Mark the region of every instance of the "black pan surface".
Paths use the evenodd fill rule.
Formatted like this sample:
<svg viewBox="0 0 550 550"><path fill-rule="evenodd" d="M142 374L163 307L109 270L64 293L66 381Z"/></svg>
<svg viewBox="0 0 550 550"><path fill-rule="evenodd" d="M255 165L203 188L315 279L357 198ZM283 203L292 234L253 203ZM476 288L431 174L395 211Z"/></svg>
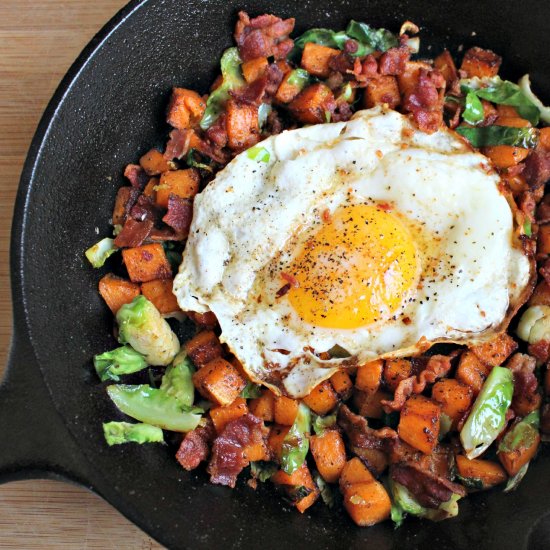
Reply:
<svg viewBox="0 0 550 550"><path fill-rule="evenodd" d="M528 71L541 96L550 101L549 3L542 0L514 2L468 0L454 1L305 0L301 1L148 0L131 2L95 38L68 73L46 111L34 138L21 180L12 233L12 275L15 333L7 378L0 390L0 481L41 476L62 477L82 484L97 492L156 539L171 548L339 548L408 549L428 547L442 549L546 549L550 547L550 461L539 455L518 491L507 496L498 491L471 496L460 503L460 517L438 524L412 519L396 531L389 522L369 529L357 529L344 514L335 514L318 504L301 517L263 487L254 492L243 483L235 490L209 485L205 473L187 473L176 464L169 446L105 446L100 422L120 417L93 373L91 356L115 345L109 329L110 317L96 290L100 273L87 265L82 252L100 235L109 234L108 220L116 190L122 183L122 168L154 145L162 145L168 129L164 122L164 112L172 85L206 90L212 79L222 50L229 46L237 11L242 8L255 15L266 12L297 19L297 33L315 25L342 29L351 17L397 31L404 20L411 19L422 26L422 51L429 55L446 45L455 54L459 47L477 45L494 49L505 58L504 76L514 79Z"/></svg>

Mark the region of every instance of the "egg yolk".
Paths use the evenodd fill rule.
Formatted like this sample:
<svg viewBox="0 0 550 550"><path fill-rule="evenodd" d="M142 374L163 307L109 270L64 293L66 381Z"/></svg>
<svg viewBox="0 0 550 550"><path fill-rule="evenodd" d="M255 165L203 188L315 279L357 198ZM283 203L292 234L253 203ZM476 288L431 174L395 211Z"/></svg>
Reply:
<svg viewBox="0 0 550 550"><path fill-rule="evenodd" d="M290 304L304 321L317 326L339 329L353 329L387 319L395 314L403 302L418 285L419 269L415 243L408 229L396 215L371 205L358 204L339 208L314 236L308 239L290 267L290 271L296 282L287 294Z"/></svg>

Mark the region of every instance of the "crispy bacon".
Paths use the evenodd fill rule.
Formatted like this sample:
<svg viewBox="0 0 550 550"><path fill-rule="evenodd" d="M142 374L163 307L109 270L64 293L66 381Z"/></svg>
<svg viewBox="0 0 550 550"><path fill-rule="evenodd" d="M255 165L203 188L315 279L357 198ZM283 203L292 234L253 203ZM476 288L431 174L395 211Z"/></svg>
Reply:
<svg viewBox="0 0 550 550"><path fill-rule="evenodd" d="M547 258L539 269L539 274L541 275L548 285L550 285L550 258Z"/></svg>
<svg viewBox="0 0 550 550"><path fill-rule="evenodd" d="M234 37L239 49L240 56L243 61L247 61L261 57L275 57L275 59L284 59L293 47L294 42L288 37L294 29L295 19L291 18L284 20L273 15L264 14L252 19L251 20L246 12L241 11L235 29Z"/></svg>
<svg viewBox="0 0 550 550"><path fill-rule="evenodd" d="M138 189L141 191L145 187L149 180L149 177L140 165L130 164L125 167L124 175L130 182L133 187Z"/></svg>
<svg viewBox="0 0 550 550"><path fill-rule="evenodd" d="M537 223L541 224L550 223L550 194L546 194L537 207L536 216Z"/></svg>
<svg viewBox="0 0 550 550"><path fill-rule="evenodd" d="M181 236L181 239L185 238L188 234L192 219L193 213L193 201L189 199L186 199L170 193L168 201L168 209L166 214L161 220L174 229L177 234Z"/></svg>
<svg viewBox="0 0 550 550"><path fill-rule="evenodd" d="M420 69L418 81L411 91L404 98L404 109L411 112L416 123L420 130L427 133L433 133L442 125L442 108L443 92L445 88L445 79L438 70L428 70L423 68Z"/></svg>
<svg viewBox="0 0 550 550"><path fill-rule="evenodd" d="M521 194L518 205L520 210L523 212L530 221L534 221L536 204L535 198L533 192L527 191Z"/></svg>
<svg viewBox="0 0 550 550"><path fill-rule="evenodd" d="M186 434L176 454L176 458L183 468L189 471L198 467L201 462L208 459L210 452L210 445L215 436L215 431L211 420L207 418L207 424L204 426L200 426Z"/></svg>
<svg viewBox="0 0 550 550"><path fill-rule="evenodd" d="M210 128L206 132L206 136L207 140L213 144L216 149L221 149L227 145L228 138L226 126L226 114L222 113ZM198 149L203 152L201 148Z"/></svg>
<svg viewBox="0 0 550 550"><path fill-rule="evenodd" d="M265 438L263 421L249 413L228 423L221 434L214 441L211 458L207 471L211 476L210 481L214 483L234 487L238 475L249 463L244 451L249 446L261 443L265 445Z"/></svg>
<svg viewBox="0 0 550 550"><path fill-rule="evenodd" d="M117 236L114 241L115 246L120 248L125 247L139 247L147 239L153 227L154 223L151 219L146 219L142 221L137 221L132 218L126 219L126 221L121 232Z"/></svg>
<svg viewBox="0 0 550 550"><path fill-rule="evenodd" d="M536 189L545 184L550 178L550 151L541 148L537 148L528 156L525 162L525 169L522 173L531 189Z"/></svg>
<svg viewBox="0 0 550 550"><path fill-rule="evenodd" d="M514 391L512 405L514 409L514 402L525 398L530 399L537 392L538 382L534 373L536 366L536 359L526 354L516 353L508 360L507 367L513 372L514 378Z"/></svg>
<svg viewBox="0 0 550 550"><path fill-rule="evenodd" d="M189 311L185 314L196 324L202 328L212 329L217 327L218 323L216 316L213 312L198 313L196 312Z"/></svg>
<svg viewBox="0 0 550 550"><path fill-rule="evenodd" d="M395 48L391 48L382 54L379 61L379 71L381 75L391 75L396 76L402 74L405 70L406 64L410 57L410 50L406 44Z"/></svg>
<svg viewBox="0 0 550 550"><path fill-rule="evenodd" d="M533 356L542 363L546 363L550 358L550 340L542 340L528 346L528 351L529 355Z"/></svg>
<svg viewBox="0 0 550 550"><path fill-rule="evenodd" d="M363 87L370 79L379 77L378 68L378 63L375 57L370 53L362 62L359 58L355 58L355 59L352 71L348 71L348 73L352 73L357 81L363 83Z"/></svg>
<svg viewBox="0 0 550 550"><path fill-rule="evenodd" d="M170 132L169 137L164 154L165 159L170 161L174 159L181 159L189 153L190 142L193 131L186 129L183 130L175 129Z"/></svg>
<svg viewBox="0 0 550 550"><path fill-rule="evenodd" d="M387 413L400 410L410 395L415 394L419 394L423 392L427 384L432 384L438 379L446 375L451 370L451 360L454 356L434 355L428 358L425 368L416 376L409 377L399 382L392 401L385 400L381 401L384 409Z"/></svg>
<svg viewBox="0 0 550 550"><path fill-rule="evenodd" d="M343 75L347 74L347 73L352 71L354 67L354 60L346 50L334 56L329 60L329 67L334 71Z"/></svg>
<svg viewBox="0 0 550 550"><path fill-rule="evenodd" d="M135 204L130 211L130 215L134 220L139 221L143 221L146 219L152 220L154 222L158 222L160 217L160 210L158 206L154 203L152 198L144 195L140 195Z"/></svg>

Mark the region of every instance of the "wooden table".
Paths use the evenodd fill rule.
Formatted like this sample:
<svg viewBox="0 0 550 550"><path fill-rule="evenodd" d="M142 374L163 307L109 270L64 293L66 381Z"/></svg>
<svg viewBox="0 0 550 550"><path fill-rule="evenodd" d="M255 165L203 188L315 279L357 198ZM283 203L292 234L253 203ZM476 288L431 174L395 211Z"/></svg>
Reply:
<svg viewBox="0 0 550 550"><path fill-rule="evenodd" d="M4 369L11 331L11 307L9 287L9 236L13 205L23 162L39 118L63 75L89 40L127 1L121 0L0 0L0 301L0 377ZM0 486L0 548L51 549L75 548L98 549L147 549L162 548L98 497L83 489L58 482L46 481L25 481Z"/></svg>

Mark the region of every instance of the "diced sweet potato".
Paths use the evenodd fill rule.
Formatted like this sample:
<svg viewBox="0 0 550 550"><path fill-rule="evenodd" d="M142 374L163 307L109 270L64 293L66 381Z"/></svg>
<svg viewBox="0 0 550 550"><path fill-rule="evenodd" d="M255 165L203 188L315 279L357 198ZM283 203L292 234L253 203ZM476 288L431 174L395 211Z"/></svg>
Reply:
<svg viewBox="0 0 550 550"><path fill-rule="evenodd" d="M267 57L260 57L245 62L241 65L243 76L246 82L249 84L253 82L265 74L269 65Z"/></svg>
<svg viewBox="0 0 550 550"><path fill-rule="evenodd" d="M259 398L251 399L248 404L251 413L257 417L265 421L270 422L274 421L274 405L275 397L272 391L264 387L262 394Z"/></svg>
<svg viewBox="0 0 550 550"><path fill-rule="evenodd" d="M303 402L313 411L317 414L324 415L331 411L338 403L338 396L329 381L325 380L311 391L310 394L303 398Z"/></svg>
<svg viewBox="0 0 550 550"><path fill-rule="evenodd" d="M550 286L543 280L538 283L528 303L529 306L540 305L550 305ZM550 232L549 235L550 238Z"/></svg>
<svg viewBox="0 0 550 550"><path fill-rule="evenodd" d="M379 482L373 481L368 483L358 483L351 486L344 491L344 506L353 521L360 526L371 526L384 520L389 518L391 509L391 501L389 496L383 485Z"/></svg>
<svg viewBox="0 0 550 550"><path fill-rule="evenodd" d="M406 63L404 72L397 76L399 89L402 96L408 95L418 83L420 71L422 69L430 70L431 66L427 63L420 61L407 61Z"/></svg>
<svg viewBox="0 0 550 550"><path fill-rule="evenodd" d="M322 123L327 121L327 112L330 113L330 109L334 104L334 97L332 91L325 85L321 83L317 83L306 87L291 102L288 107L292 115L301 122L308 124Z"/></svg>
<svg viewBox="0 0 550 550"><path fill-rule="evenodd" d="M468 386L472 389L474 396L478 394L492 368L484 363L471 351L467 351L461 355L459 365L456 374L456 379Z"/></svg>
<svg viewBox="0 0 550 550"><path fill-rule="evenodd" d="M221 344L217 336L210 330L205 330L197 334L185 344L185 351L191 359L196 367L200 368L215 359L222 356L222 349Z"/></svg>
<svg viewBox="0 0 550 550"><path fill-rule="evenodd" d="M521 148L508 145L497 145L484 147L482 149L483 154L491 160L494 166L500 169L510 168L525 160L529 153L529 149Z"/></svg>
<svg viewBox="0 0 550 550"><path fill-rule="evenodd" d="M228 146L234 150L243 150L253 145L258 141L259 137L258 109L256 106L238 103L234 100L228 100L226 108L226 128L228 139Z"/></svg>
<svg viewBox="0 0 550 550"><path fill-rule="evenodd" d="M132 187L128 186L124 186L119 188L116 196L115 203L113 211L112 220L112 225L123 225L126 219L127 212L126 211L126 206L130 198L132 190Z"/></svg>
<svg viewBox="0 0 550 550"><path fill-rule="evenodd" d="M539 134L539 146L546 150L550 150L550 127L545 127L540 129Z"/></svg>
<svg viewBox="0 0 550 550"><path fill-rule="evenodd" d="M540 225L537 240L537 254L550 254L550 224L545 225Z"/></svg>
<svg viewBox="0 0 550 550"><path fill-rule="evenodd" d="M269 452L266 445L264 441L260 441L256 443L251 443L243 448L243 454L248 461L266 461L270 459Z"/></svg>
<svg viewBox="0 0 550 550"><path fill-rule="evenodd" d="M368 468L374 475L379 476L385 471L389 464L389 458L387 454L383 451L378 449L374 449L362 448L360 451L361 460L368 466Z"/></svg>
<svg viewBox="0 0 550 550"><path fill-rule="evenodd" d="M460 69L465 72L468 78L477 77L492 77L497 75L501 64L502 58L490 50L486 50L478 47L473 47L465 52L463 60Z"/></svg>
<svg viewBox="0 0 550 550"><path fill-rule="evenodd" d="M541 440L538 432L529 446L520 446L517 450L506 452L498 452L498 458L509 476L513 476L517 474L520 469L533 458L537 451Z"/></svg>
<svg viewBox="0 0 550 550"><path fill-rule="evenodd" d="M198 370L193 376L193 382L196 388L202 396L211 401L222 406L231 404L239 395L246 385L246 380L242 378L235 367L223 358L219 357L211 361Z"/></svg>
<svg viewBox="0 0 550 550"><path fill-rule="evenodd" d="M448 50L444 50L443 52L434 59L434 67L439 70L445 79L448 87L458 78L458 73L453 58Z"/></svg>
<svg viewBox="0 0 550 550"><path fill-rule="evenodd" d="M173 281L172 279L160 279L146 282L141 284L141 293L158 309L161 314L170 314L176 312L181 311L176 298L172 291Z"/></svg>
<svg viewBox="0 0 550 550"><path fill-rule="evenodd" d="M302 487L310 491L308 495L298 500L293 502L297 509L302 513L315 502L319 495L319 491L314 482L310 472L305 462L290 475L280 470L271 477L271 481L275 484L286 488L288 494L292 500L296 490Z"/></svg>
<svg viewBox="0 0 550 550"><path fill-rule="evenodd" d="M149 181L145 187L143 191L143 195L150 198L155 202L156 200L156 188L159 184L159 179L155 177L151 177Z"/></svg>
<svg viewBox="0 0 550 550"><path fill-rule="evenodd" d="M346 452L343 438L337 430L326 430L322 436L310 436L310 449L316 464L318 471L326 482L333 483L337 482L346 463Z"/></svg>
<svg viewBox="0 0 550 550"><path fill-rule="evenodd" d="M371 108L378 105L387 104L391 109L395 109L401 102L401 97L396 77L387 75L369 81L365 90L364 101L365 108Z"/></svg>
<svg viewBox="0 0 550 550"><path fill-rule="evenodd" d="M280 69L283 74L284 75L285 75L293 70L293 68L286 59L280 59L275 62L276 66Z"/></svg>
<svg viewBox="0 0 550 550"><path fill-rule="evenodd" d="M180 130L188 128L193 128L197 127L204 113L206 104L202 97L195 91L181 88L174 88L168 108L167 121L170 125Z"/></svg>
<svg viewBox="0 0 550 550"><path fill-rule="evenodd" d="M172 269L161 244L155 243L132 248L124 249L122 252L123 259L130 278L132 282L142 283L158 279L170 279L172 276Z"/></svg>
<svg viewBox="0 0 550 550"><path fill-rule="evenodd" d="M410 360L406 359L397 358L395 359L388 359L385 363L383 376L386 384L392 391L395 391L400 382L405 379L410 377L412 374L412 365Z"/></svg>
<svg viewBox="0 0 550 550"><path fill-rule="evenodd" d="M519 115L515 107L514 107L510 105L499 104L495 106L499 117L518 117Z"/></svg>
<svg viewBox="0 0 550 550"><path fill-rule="evenodd" d="M140 289L139 285L117 276L111 273L107 273L99 282L99 292L114 315L116 314L122 305L130 303L134 298L140 294Z"/></svg>
<svg viewBox="0 0 550 550"><path fill-rule="evenodd" d="M194 168L182 169L184 170L169 171L162 174L159 185L156 190L156 203L163 208L167 208L170 194L173 194L185 199L192 199L198 193L199 189L200 177L198 171Z"/></svg>
<svg viewBox="0 0 550 550"><path fill-rule="evenodd" d="M276 93L275 98L276 101L283 104L290 103L301 91L298 85L289 83L288 81L292 77L292 73L288 72L283 78Z"/></svg>
<svg viewBox="0 0 550 550"><path fill-rule="evenodd" d="M440 407L436 402L421 395L412 395L405 403L401 412L398 428L399 437L408 444L426 454L431 454L438 441L440 426L440 415L441 411Z"/></svg>
<svg viewBox="0 0 550 550"><path fill-rule="evenodd" d="M281 461L282 447L283 442L290 429L290 426L284 426L275 424L271 427L270 432L268 438L268 447L274 459L280 462Z"/></svg>
<svg viewBox="0 0 550 550"><path fill-rule="evenodd" d="M334 373L330 379L332 386L340 398L340 399L345 400L349 398L353 389L353 383L348 373L342 370L341 370Z"/></svg>
<svg viewBox="0 0 550 550"><path fill-rule="evenodd" d="M290 426L294 423L298 410L299 401L283 396L274 396L274 421L278 424Z"/></svg>
<svg viewBox="0 0 550 550"><path fill-rule="evenodd" d="M346 462L341 472L339 480L340 487L342 491L351 486L358 483L369 483L375 480L372 474L366 466L358 457L355 457Z"/></svg>
<svg viewBox="0 0 550 550"><path fill-rule="evenodd" d="M328 77L331 71L329 64L331 59L340 53L338 50L311 42L305 44L301 60L301 67L308 71L312 75L323 79Z"/></svg>
<svg viewBox="0 0 550 550"><path fill-rule="evenodd" d="M456 464L459 475L464 478L480 481L484 489L488 489L506 481L507 477L506 473L500 465L491 461L479 459L469 459L462 455L456 455Z"/></svg>
<svg viewBox="0 0 550 550"><path fill-rule="evenodd" d="M220 406L211 408L209 413L215 428L218 435L220 434L228 423L248 413L248 409L245 398L237 397L232 403L226 406Z"/></svg>
<svg viewBox="0 0 550 550"><path fill-rule="evenodd" d="M463 417L470 407L473 400L473 392L472 388L455 379L442 379L435 383L432 389L432 399L440 404L442 413L446 414L452 421L452 429L455 429L459 420Z"/></svg>
<svg viewBox="0 0 550 550"><path fill-rule="evenodd" d="M384 413L384 410L381 402L384 400L391 400L392 398L391 394L383 390L378 390L373 393L356 390L354 394L354 403L360 415L368 418L381 419Z"/></svg>
<svg viewBox="0 0 550 550"><path fill-rule="evenodd" d="M382 379L382 374L384 366L383 360L377 359L359 367L356 374L355 385L358 390L369 393L373 393L378 390Z"/></svg>
<svg viewBox="0 0 550 550"><path fill-rule="evenodd" d="M190 312L186 312L187 316L197 325L202 328L212 329L216 327L218 323L216 317L214 313L209 311L204 313Z"/></svg>
<svg viewBox="0 0 550 550"><path fill-rule="evenodd" d="M507 333L501 333L495 338L489 341L470 348L470 349L480 360L486 364L494 366L499 366L517 349L518 345L516 341Z"/></svg>
<svg viewBox="0 0 550 550"><path fill-rule="evenodd" d="M139 162L141 166L145 171L148 175L152 176L159 175L170 170L170 166L169 163L161 152L153 148L142 156Z"/></svg>

